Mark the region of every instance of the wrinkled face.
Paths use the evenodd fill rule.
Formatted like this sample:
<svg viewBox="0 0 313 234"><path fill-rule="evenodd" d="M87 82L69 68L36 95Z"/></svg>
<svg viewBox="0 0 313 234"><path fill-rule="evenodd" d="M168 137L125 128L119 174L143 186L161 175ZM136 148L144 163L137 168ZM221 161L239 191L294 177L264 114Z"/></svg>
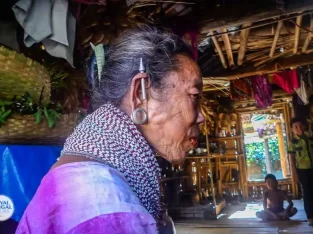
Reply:
<svg viewBox="0 0 313 234"><path fill-rule="evenodd" d="M295 135L300 136L302 136L304 132L304 128L301 122L297 122L293 123L292 127L292 131Z"/></svg>
<svg viewBox="0 0 313 234"><path fill-rule="evenodd" d="M267 179L266 182L267 188L273 190L277 188L277 181L276 181L272 179Z"/></svg>
<svg viewBox="0 0 313 234"><path fill-rule="evenodd" d="M170 162L177 162L182 161L185 157L187 152L194 148L193 141L199 134L199 124L203 122L204 118L200 110L200 97L202 93L202 80L198 66L194 61L184 56L178 56L181 63L181 69L177 72L173 72L166 77L166 84L164 89L161 94L149 89L151 99L148 102L148 124L142 126L142 130L146 138L153 148L163 157ZM152 98L159 95L159 98Z"/></svg>

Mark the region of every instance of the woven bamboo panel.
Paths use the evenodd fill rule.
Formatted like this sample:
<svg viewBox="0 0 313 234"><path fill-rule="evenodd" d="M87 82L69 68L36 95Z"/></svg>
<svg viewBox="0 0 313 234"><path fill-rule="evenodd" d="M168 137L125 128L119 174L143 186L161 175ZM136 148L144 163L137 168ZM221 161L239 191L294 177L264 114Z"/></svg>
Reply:
<svg viewBox="0 0 313 234"><path fill-rule="evenodd" d="M43 66L31 59L24 56L24 55L0 46L0 99L11 100L14 96L21 97L25 92L29 92L31 96L35 101L39 100L42 89L44 86L43 98L42 102L45 103L49 102L50 98L51 87L50 83L50 79L49 75L47 71Z"/></svg>
<svg viewBox="0 0 313 234"><path fill-rule="evenodd" d="M64 115L58 120L56 124L52 129L48 128L45 118L42 119L42 123L38 124L35 123L34 116L30 115L14 115L10 116L4 125L0 129L0 142L3 143L38 143L36 144L43 143L52 144L61 142L62 143L65 139L68 136L72 133L76 124L78 116L77 114L67 114L69 115Z"/></svg>

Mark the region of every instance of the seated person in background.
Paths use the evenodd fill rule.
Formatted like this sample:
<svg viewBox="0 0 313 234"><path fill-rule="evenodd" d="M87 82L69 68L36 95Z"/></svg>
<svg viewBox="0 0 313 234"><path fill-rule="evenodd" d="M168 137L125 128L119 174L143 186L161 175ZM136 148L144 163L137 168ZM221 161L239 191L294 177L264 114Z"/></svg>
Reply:
<svg viewBox="0 0 313 234"><path fill-rule="evenodd" d="M263 204L264 210L256 213L256 216L266 221L279 220L288 220L290 216L291 217L297 213L297 208L293 207L293 203L287 195L285 191L278 189L278 183L276 178L273 174L269 174L265 177L265 181L268 189L264 194L264 199ZM285 210L283 205L284 201L285 199L289 204L287 208Z"/></svg>

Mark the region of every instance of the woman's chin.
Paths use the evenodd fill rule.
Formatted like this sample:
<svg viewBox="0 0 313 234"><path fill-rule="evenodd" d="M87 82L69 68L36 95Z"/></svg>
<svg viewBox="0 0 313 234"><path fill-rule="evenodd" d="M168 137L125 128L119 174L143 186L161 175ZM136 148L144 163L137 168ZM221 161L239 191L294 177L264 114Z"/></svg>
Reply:
<svg viewBox="0 0 313 234"><path fill-rule="evenodd" d="M179 152L175 151L177 152L174 152L170 154L169 153L166 155L161 155L160 153L160 156L166 160L171 163L180 163L184 161L187 155L187 152L183 151Z"/></svg>
<svg viewBox="0 0 313 234"><path fill-rule="evenodd" d="M178 153L177 153L172 157L170 162L173 163L180 163L184 161L188 153L186 152L180 152Z"/></svg>

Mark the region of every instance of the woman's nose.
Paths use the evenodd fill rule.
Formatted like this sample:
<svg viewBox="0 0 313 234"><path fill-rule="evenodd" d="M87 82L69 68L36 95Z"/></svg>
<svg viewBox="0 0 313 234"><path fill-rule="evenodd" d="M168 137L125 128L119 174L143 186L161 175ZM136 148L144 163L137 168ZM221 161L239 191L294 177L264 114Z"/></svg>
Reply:
<svg viewBox="0 0 313 234"><path fill-rule="evenodd" d="M205 121L205 118L201 111L201 109L199 108L197 120L197 124L200 124Z"/></svg>

